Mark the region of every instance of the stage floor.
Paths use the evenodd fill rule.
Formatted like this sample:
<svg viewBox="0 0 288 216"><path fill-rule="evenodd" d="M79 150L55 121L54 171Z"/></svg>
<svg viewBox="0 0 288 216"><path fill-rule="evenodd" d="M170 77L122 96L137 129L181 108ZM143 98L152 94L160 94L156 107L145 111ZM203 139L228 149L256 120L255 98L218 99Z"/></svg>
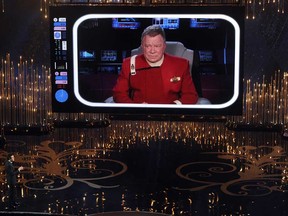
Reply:
<svg viewBox="0 0 288 216"><path fill-rule="evenodd" d="M24 215L46 213L68 215L97 215L102 216L131 215L178 215L190 216L247 215L258 216L272 215L283 216L288 215L288 173L287 150L288 141L278 132L268 131L232 131L226 128L224 123L142 122L114 121L109 127L99 128L57 128L48 135L6 135L6 144L1 151L1 195L0 209L3 214L11 213L7 207L7 186L5 182L4 164L7 154L12 151L15 155L15 165L23 165L26 169L19 174L18 195L19 206L14 212Z"/></svg>

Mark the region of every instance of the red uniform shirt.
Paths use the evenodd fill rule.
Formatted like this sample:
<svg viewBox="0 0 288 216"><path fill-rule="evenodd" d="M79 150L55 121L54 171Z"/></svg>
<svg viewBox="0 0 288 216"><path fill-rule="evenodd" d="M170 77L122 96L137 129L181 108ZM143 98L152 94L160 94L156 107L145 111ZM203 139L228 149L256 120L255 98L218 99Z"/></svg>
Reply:
<svg viewBox="0 0 288 216"><path fill-rule="evenodd" d="M147 63L143 54L136 57L135 63L136 75L131 74L130 58L124 59L120 73L116 84L113 89L113 98L116 103L133 103L168 104L175 104L175 101L179 101L183 104L195 104L198 99L198 95L191 77L189 69L189 64L188 60L166 54L164 56L164 60L161 66L157 67L152 67Z"/></svg>

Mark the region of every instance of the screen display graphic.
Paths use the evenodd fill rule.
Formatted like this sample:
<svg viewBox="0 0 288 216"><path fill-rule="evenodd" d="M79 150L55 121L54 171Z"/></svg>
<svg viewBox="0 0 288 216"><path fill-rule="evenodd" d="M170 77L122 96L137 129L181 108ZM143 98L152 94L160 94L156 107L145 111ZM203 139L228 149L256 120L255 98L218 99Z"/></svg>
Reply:
<svg viewBox="0 0 288 216"><path fill-rule="evenodd" d="M142 114L179 114L202 115L241 115L242 111L243 89L242 85L243 75L243 53L244 23L245 17L243 7L230 7L226 6L220 7L182 7L178 6L170 7L93 7L81 6L77 7L65 6L50 6L50 22L52 101L52 108L54 112L88 112L121 113L125 114L131 112ZM132 56L133 52L141 46L141 34L146 27L153 24L160 25L165 31L167 44L166 53L183 57L173 53L181 45L192 55L191 75L200 100L195 104L168 104L116 103L113 99L113 88L117 81L124 59Z"/></svg>

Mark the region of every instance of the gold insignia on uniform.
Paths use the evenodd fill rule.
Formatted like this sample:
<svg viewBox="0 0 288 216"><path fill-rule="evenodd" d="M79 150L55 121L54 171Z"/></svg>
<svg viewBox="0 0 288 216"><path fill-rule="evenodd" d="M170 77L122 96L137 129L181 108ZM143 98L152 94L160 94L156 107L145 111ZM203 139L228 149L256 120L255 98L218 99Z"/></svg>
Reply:
<svg viewBox="0 0 288 216"><path fill-rule="evenodd" d="M174 77L170 79L170 82L179 82L181 79L181 77Z"/></svg>

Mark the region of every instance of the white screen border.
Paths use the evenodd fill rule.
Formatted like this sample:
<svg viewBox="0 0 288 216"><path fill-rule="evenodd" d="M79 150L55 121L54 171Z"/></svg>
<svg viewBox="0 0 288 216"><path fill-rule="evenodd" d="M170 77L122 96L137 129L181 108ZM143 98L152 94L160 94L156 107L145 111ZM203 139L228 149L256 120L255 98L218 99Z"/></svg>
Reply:
<svg viewBox="0 0 288 216"><path fill-rule="evenodd" d="M237 100L239 96L240 63L240 29L239 25L235 19L227 15L221 14L133 14L128 13L124 14L88 14L81 17L77 19L73 26L73 33L72 31L73 41L73 88L75 96L79 102L89 107L93 107L130 108L151 108L186 109L196 108L207 109L223 109L228 107L234 104ZM116 103L94 102L88 101L81 96L79 92L78 65L78 28L81 23L89 19L114 18L128 18L126 17L141 18L186 18L191 19L195 18L202 19L221 19L227 21L233 25L235 32L235 44L234 67L234 90L233 95L230 100L224 103L220 104L190 104L192 105L184 104L179 105L163 104L152 104L120 103Z"/></svg>

